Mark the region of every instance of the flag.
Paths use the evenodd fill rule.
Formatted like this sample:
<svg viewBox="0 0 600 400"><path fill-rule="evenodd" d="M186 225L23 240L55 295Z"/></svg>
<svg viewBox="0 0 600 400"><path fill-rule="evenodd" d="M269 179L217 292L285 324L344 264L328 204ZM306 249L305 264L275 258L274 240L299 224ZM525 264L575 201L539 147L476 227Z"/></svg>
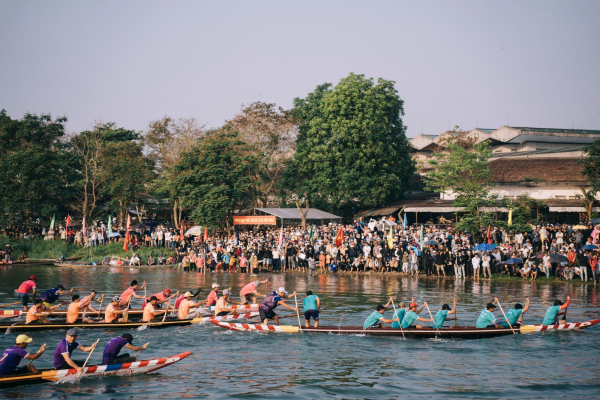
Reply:
<svg viewBox="0 0 600 400"><path fill-rule="evenodd" d="M419 237L421 251L424 247L423 236L423 225L421 225L420 231L419 233Z"/></svg>
<svg viewBox="0 0 600 400"><path fill-rule="evenodd" d="M236 246L239 246L240 241L239 236L239 226L237 227L236 236Z"/></svg>
<svg viewBox="0 0 600 400"><path fill-rule="evenodd" d="M128 248L130 240L130 236L129 232L131 219L130 221L130 215L128 214L126 229L126 235L124 243L123 248L125 252L128 252Z"/></svg>
<svg viewBox="0 0 600 400"><path fill-rule="evenodd" d="M508 216L508 226L511 226L512 224L512 209L513 208L509 209Z"/></svg>
<svg viewBox="0 0 600 400"><path fill-rule="evenodd" d="M86 234L86 230L85 217L83 217L82 226L84 236Z"/></svg>
<svg viewBox="0 0 600 400"><path fill-rule="evenodd" d="M108 231L109 235L113 233L112 230L112 216L109 215L108 224Z"/></svg>
<svg viewBox="0 0 600 400"><path fill-rule="evenodd" d="M309 236L311 243L313 240L313 225L311 225L310 230Z"/></svg>
<svg viewBox="0 0 600 400"><path fill-rule="evenodd" d="M71 221L70 219L70 215L68 215L66 221L66 228L70 225Z"/></svg>
<svg viewBox="0 0 600 400"><path fill-rule="evenodd" d="M279 242L279 247L281 247L283 242L283 227L282 225L280 229Z"/></svg>
<svg viewBox="0 0 600 400"><path fill-rule="evenodd" d="M50 226L50 228L48 229L52 230L54 229L55 223L55 215L54 213Z"/></svg>
<svg viewBox="0 0 600 400"><path fill-rule="evenodd" d="M389 249L392 249L393 247L393 236L392 227L390 227L390 229L388 237L388 245Z"/></svg>
<svg viewBox="0 0 600 400"><path fill-rule="evenodd" d="M343 229L341 225L340 228L337 234L335 239L335 243L336 247L340 247L342 245L344 238Z"/></svg>
<svg viewBox="0 0 600 400"><path fill-rule="evenodd" d="M491 237L491 225L488 225L487 236L488 244L492 244Z"/></svg>
<svg viewBox="0 0 600 400"><path fill-rule="evenodd" d="M184 234L183 229L184 231L184 224L182 220L180 223L180 239L181 241L184 240Z"/></svg>
<svg viewBox="0 0 600 400"><path fill-rule="evenodd" d="M208 236L207 227L205 227L204 240L204 242L207 242L208 240Z"/></svg>
<svg viewBox="0 0 600 400"><path fill-rule="evenodd" d="M403 225L403 229L406 229L407 225L407 216L405 212L404 214Z"/></svg>

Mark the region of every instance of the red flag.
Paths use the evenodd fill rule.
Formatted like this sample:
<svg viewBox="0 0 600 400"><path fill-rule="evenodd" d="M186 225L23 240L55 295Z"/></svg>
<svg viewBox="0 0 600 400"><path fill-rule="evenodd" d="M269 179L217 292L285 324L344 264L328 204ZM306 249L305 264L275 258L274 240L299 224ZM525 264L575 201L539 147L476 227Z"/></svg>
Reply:
<svg viewBox="0 0 600 400"><path fill-rule="evenodd" d="M129 232L130 226L131 219L130 221L130 216L128 215L126 230L126 235L124 243L123 248L125 252L128 252L128 248L130 240L130 236Z"/></svg>
<svg viewBox="0 0 600 400"><path fill-rule="evenodd" d="M488 225L487 235L488 243L488 244L492 244L491 235L491 225Z"/></svg>
<svg viewBox="0 0 600 400"><path fill-rule="evenodd" d="M336 247L340 247L342 245L344 238L343 230L341 226L336 236L335 243Z"/></svg>
<svg viewBox="0 0 600 400"><path fill-rule="evenodd" d="M184 240L184 225L183 221L181 221L180 226L180 240Z"/></svg>
<svg viewBox="0 0 600 400"><path fill-rule="evenodd" d="M204 240L204 242L207 242L208 240L208 236L207 227L205 227Z"/></svg>
<svg viewBox="0 0 600 400"><path fill-rule="evenodd" d="M67 227L69 226L71 222L70 215L68 215L66 221L66 227Z"/></svg>

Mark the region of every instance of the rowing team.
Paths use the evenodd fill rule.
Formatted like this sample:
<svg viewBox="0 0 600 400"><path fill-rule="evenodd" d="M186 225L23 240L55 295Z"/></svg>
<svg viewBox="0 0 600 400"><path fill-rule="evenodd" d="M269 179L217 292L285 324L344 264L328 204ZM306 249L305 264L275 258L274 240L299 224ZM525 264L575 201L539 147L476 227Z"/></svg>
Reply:
<svg viewBox="0 0 600 400"><path fill-rule="evenodd" d="M40 373L32 364L33 360L37 359L45 352L46 344L43 344L37 352L32 354L27 351L28 344L32 342L32 338L24 334L17 336L15 345L5 350L0 361L0 376L27 373ZM55 370L69 369L73 368L81 372L86 362L72 359L72 352L77 349L83 352L90 352L96 348L97 342L89 346L82 345L77 341L78 333L76 329L72 328L67 331L66 338L59 343L55 350L53 363ZM138 352L147 349L148 343L140 347L132 345L133 337L130 333L126 333L121 336L112 338L105 346L103 354L102 365L129 363L136 361L135 355L131 356L127 353L119 354L122 348L126 348ZM30 363L22 367L18 366L22 359L30 359Z"/></svg>
<svg viewBox="0 0 600 400"><path fill-rule="evenodd" d="M456 320L456 299L454 299L453 309L448 304L444 304L434 317L429 308L426 301L419 310L419 305L412 299L411 303L406 308L403 302L399 304L399 309L395 311L392 319L387 319L383 317L385 310L394 302L391 297L386 305L379 304L374 312L367 317L363 325L363 329L376 328L382 328L384 323L392 323L391 328L406 329L414 327L419 329L424 327L416 323L419 321L424 322L433 322L432 327L436 329L442 328L445 322L451 320ZM496 308L495 303L501 307L496 297L493 303L488 303L485 308L481 311L476 323L476 328L496 328L503 327L512 329L522 323L524 313L528 310L530 305L529 298L526 299L525 306L518 303L506 313L502 310L503 318L496 318L493 313ZM570 303L570 296L564 304L561 300L556 300L553 305L547 309L541 325L552 325L559 324L559 316L566 314L566 310ZM418 316L424 308L427 308L430 318L425 318ZM448 318L453 313L454 317Z"/></svg>

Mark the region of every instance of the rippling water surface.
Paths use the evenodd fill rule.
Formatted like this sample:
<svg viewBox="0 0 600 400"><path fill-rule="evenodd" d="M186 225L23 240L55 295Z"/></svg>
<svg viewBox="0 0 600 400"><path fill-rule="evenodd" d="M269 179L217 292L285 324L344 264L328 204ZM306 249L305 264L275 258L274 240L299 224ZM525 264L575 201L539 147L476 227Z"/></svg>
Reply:
<svg viewBox="0 0 600 400"><path fill-rule="evenodd" d="M194 354L178 363L151 374L123 378L111 377L83 380L79 383L49 383L2 390L0 396L7 398L174 398L191 397L362 398L597 398L600 391L600 327L596 326L584 331L510 336L478 340L428 340L316 334L281 334L232 332L215 327L209 323L177 328L132 330L135 345L150 342L149 349L139 355L144 358L165 357L191 350ZM578 283L530 283L516 279L478 283L449 280L429 281L376 275L350 276L261 275L261 279L269 278L269 290L284 285L288 290L300 293L310 289L321 297L322 305L321 325L360 325L375 306L393 294L397 303L415 297L420 304L426 299L434 313L445 303L457 297L459 325L473 325L481 309L494 296L498 296L505 309L529 296L532 304L524 322L539 323L544 310L557 298L564 299L570 294L569 321L578 321L600 317L600 288ZM244 284L256 278L238 274L182 274L172 270L59 268L38 266L0 270L0 302L11 302L14 289L31 274L38 275L38 287L45 289L61 283L76 290L95 289L110 296L122 293L132 279L149 282L148 294L167 288L184 291L201 287L206 291L212 282L219 282L223 287L232 286L236 295ZM35 364L38 368L51 366L53 352L66 331L34 332L30 350L36 351L43 342L48 344L46 353ZM101 362L101 350L110 338L123 334L123 330L83 330L78 340L87 346L100 337L100 343L90 362ZM16 333L0 335L0 345L3 349L13 344ZM281 323L297 324L297 318L288 318ZM84 353L76 352L78 359L85 359Z"/></svg>

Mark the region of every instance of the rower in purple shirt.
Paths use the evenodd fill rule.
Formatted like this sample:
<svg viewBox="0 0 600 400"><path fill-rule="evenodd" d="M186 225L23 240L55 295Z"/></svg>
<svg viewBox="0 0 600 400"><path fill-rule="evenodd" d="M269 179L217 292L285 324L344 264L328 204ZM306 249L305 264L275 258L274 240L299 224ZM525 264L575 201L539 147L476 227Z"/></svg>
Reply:
<svg viewBox="0 0 600 400"><path fill-rule="evenodd" d="M5 350L0 359L0 376L27 373L40 373L31 363L26 366L18 367L18 366L22 359L34 360L40 357L44 353L46 344L43 344L36 354L31 354L25 350L29 344L33 339L25 335L17 336L15 345Z"/></svg>
<svg viewBox="0 0 600 400"><path fill-rule="evenodd" d="M104 349L102 363L103 365L116 364L131 363L136 361L136 358L131 356L127 353L119 355L119 353L123 347L139 352L146 349L148 344L147 343L140 347L132 345L133 337L130 333L125 333L120 337L116 337L110 340L106 345Z"/></svg>
<svg viewBox="0 0 600 400"><path fill-rule="evenodd" d="M57 347L54 354L54 366L57 370L74 368L80 373L85 362L72 360L71 356L74 350L77 349L84 352L90 352L96 347L96 343L90 346L84 346L76 341L78 334L77 329L72 328L67 331L66 338L61 341Z"/></svg>

